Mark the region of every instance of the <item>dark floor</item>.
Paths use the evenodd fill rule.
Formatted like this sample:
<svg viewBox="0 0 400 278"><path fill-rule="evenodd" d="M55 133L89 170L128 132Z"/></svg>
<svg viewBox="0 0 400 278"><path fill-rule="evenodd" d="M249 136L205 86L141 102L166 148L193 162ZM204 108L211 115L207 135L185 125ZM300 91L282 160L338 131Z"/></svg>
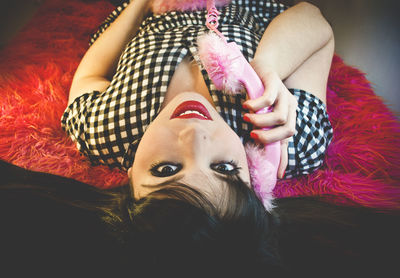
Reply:
<svg viewBox="0 0 400 278"><path fill-rule="evenodd" d="M400 67L400 18L398 14L400 5L397 0L308 0L319 7L332 26L335 34L336 46L336 52L344 59L346 63L355 66L367 74L367 78L371 81L376 93L384 98L386 104L400 117L400 91L397 87L397 82L400 76L397 67ZM4 46L26 23L44 0L0 0L0 47ZM301 1L295 0L282 0L283 2L296 3Z"/></svg>

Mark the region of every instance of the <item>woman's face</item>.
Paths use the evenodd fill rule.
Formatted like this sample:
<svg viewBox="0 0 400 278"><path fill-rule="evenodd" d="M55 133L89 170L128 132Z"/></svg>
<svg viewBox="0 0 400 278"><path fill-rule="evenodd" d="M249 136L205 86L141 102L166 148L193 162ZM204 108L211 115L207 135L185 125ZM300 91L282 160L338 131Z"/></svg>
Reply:
<svg viewBox="0 0 400 278"><path fill-rule="evenodd" d="M134 162L128 172L133 189L135 199L139 199L158 189L157 185L170 180L182 182L203 193L211 199L217 200L223 190L221 177L238 174L242 180L250 184L250 179L246 156L242 142L233 130L229 127L211 104L200 94L189 92L178 95L167 104L156 118L149 126L141 140L136 153Z"/></svg>

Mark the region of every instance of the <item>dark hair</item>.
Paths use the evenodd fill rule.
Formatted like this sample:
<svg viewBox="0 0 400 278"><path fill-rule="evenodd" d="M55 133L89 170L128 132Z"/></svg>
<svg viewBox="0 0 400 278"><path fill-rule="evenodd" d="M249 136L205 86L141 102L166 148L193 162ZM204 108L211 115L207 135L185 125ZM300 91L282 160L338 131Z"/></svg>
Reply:
<svg viewBox="0 0 400 278"><path fill-rule="evenodd" d="M303 273L311 277L370 277L374 275L380 277L389 277L396 269L398 256L392 255L400 249L400 211L390 210L383 210L359 206L349 200L345 206L342 201L337 205L335 196L323 195L324 196L281 198L276 200L276 207L275 211L279 216L280 221L279 228L279 250L286 269L291 273Z"/></svg>
<svg viewBox="0 0 400 278"><path fill-rule="evenodd" d="M223 275L244 274L266 272L276 275L281 274L283 269L276 246L276 229L275 218L267 212L253 191L238 176L223 178L226 188L225 195L230 201L228 205L221 206L213 204L200 192L182 183L177 182L167 185L131 205L130 239L129 250L136 250L134 261L141 260L141 264L136 269L151 271L154 275L163 273L167 270L175 274L190 274L195 268L197 274L209 275L218 272Z"/></svg>
<svg viewBox="0 0 400 278"><path fill-rule="evenodd" d="M346 274L367 275L376 272L381 276L395 269L397 257L389 254L399 251L399 212L333 204L332 199L321 196L276 199L274 212L267 213L254 193L238 178L225 179L228 197L238 206L227 206L223 213L201 194L190 187L179 183L170 184L136 202L130 198L129 185L110 190L100 190L73 180L47 174L28 171L3 162L0 166L0 173L3 178L0 182L1 251L6 259L3 265L24 264L24 268L13 268L13 272L28 269L31 274L47 272L55 274L61 270L91 275L110 273L116 277L128 274L135 276L155 276L171 274L188 277L199 276L238 276L253 277L261 275L298 277L304 275L311 277L326 277Z"/></svg>

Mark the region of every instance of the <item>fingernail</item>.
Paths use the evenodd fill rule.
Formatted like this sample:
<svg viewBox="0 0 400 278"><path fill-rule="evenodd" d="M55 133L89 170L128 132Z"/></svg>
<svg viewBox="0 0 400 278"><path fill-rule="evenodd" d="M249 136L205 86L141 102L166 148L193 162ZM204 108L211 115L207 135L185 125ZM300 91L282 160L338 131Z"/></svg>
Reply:
<svg viewBox="0 0 400 278"><path fill-rule="evenodd" d="M250 122L250 118L249 118L248 114L246 114L243 116L243 120L247 122Z"/></svg>
<svg viewBox="0 0 400 278"><path fill-rule="evenodd" d="M282 178L284 178L285 177L286 169L283 173Z"/></svg>
<svg viewBox="0 0 400 278"><path fill-rule="evenodd" d="M253 132L251 132L250 135L251 138L254 139L259 139L259 138L258 134L257 134Z"/></svg>
<svg viewBox="0 0 400 278"><path fill-rule="evenodd" d="M243 103L242 106L242 108L248 110L248 107L246 103Z"/></svg>

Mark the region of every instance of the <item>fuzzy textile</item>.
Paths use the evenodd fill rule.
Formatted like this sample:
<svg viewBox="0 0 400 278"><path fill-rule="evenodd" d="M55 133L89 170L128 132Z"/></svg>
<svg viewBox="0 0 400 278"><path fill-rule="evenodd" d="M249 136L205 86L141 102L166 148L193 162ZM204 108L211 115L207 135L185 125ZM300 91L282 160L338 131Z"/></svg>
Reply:
<svg viewBox="0 0 400 278"><path fill-rule="evenodd" d="M68 177L102 188L111 188L127 183L126 173L103 166L92 166L85 157L80 154L73 143L60 127L60 118L67 104L67 96L74 72L87 48L89 36L114 8L108 1L50 0L45 2L30 22L0 53L0 158L13 164L32 170L45 172ZM330 194L340 201L343 196L355 203L370 207L400 209L400 124L393 114L373 91L370 84L361 71L345 64L340 57L334 56L328 87L328 110L334 130L334 138L327 152L324 167L310 175L298 178L278 181L274 191L275 197L304 196Z"/></svg>
<svg viewBox="0 0 400 278"><path fill-rule="evenodd" d="M153 0L152 7L152 12L155 13L160 14L169 11L184 11L191 10L202 9L207 7L207 0ZM229 0L214 0L214 3L216 7L220 7L225 5L229 3L231 1Z"/></svg>

